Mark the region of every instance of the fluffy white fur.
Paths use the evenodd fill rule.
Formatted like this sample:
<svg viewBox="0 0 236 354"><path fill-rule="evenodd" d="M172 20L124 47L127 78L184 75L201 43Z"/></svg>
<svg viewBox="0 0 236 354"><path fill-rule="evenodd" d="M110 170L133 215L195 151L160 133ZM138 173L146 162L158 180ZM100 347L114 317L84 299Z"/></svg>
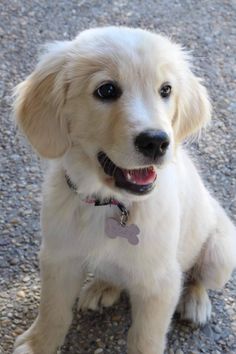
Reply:
<svg viewBox="0 0 236 354"><path fill-rule="evenodd" d="M132 307L132 324L128 338L128 354L162 354L165 346L165 335L180 297L184 279L186 279L183 295L178 307L182 316L202 324L210 317L211 306L206 289L222 287L229 278L236 262L236 243L235 228L221 208L206 189L191 160L181 144L185 138L198 131L210 121L210 104L206 90L191 70L188 56L181 47L162 36L138 29L108 27L85 31L72 41L51 44L34 71L16 90L15 113L17 122L37 152L43 157L49 159L49 169L44 182L41 220L43 237L40 258L42 287L40 308L38 317L30 329L17 339L14 354L54 354L57 347L62 344L72 319L71 308L82 287L87 270L95 274L95 280L82 289L79 304L81 308L96 308L100 303L107 307L118 299L121 289L126 289L130 296ZM134 149L133 139L141 132L150 128L163 130L170 136L171 143L162 163L156 166L157 174L156 190L144 197L135 196L115 187L112 179L105 175L97 159L97 153L102 150L120 167L130 169L138 168L144 164L142 155ZM109 216L117 216L117 207L96 207L86 203L68 187L65 178L65 170L77 186L80 195L85 196L96 194L101 198L113 196L125 204L130 213L130 222L138 225L141 231L139 245L131 246L125 238L109 239L104 233L105 219ZM94 98L93 92L101 83L108 80L115 80L122 88L122 96L114 103L104 103ZM169 99L165 101L159 94L160 85L167 81L171 83L173 91Z"/></svg>

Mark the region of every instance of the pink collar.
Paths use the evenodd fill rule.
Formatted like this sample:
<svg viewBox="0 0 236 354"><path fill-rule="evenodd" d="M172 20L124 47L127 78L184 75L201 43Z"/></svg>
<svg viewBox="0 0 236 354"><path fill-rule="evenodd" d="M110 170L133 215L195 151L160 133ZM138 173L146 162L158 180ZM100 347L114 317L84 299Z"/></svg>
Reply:
<svg viewBox="0 0 236 354"><path fill-rule="evenodd" d="M118 207L121 213L120 220L121 225L126 225L129 216L129 212L125 206L120 202L114 198L110 197L111 198L106 198L102 200L92 196L93 197L88 197L82 198L82 201L88 204L94 205L95 206L99 206L114 205ZM68 187L73 191L78 194L78 190L76 185L71 179L67 173L65 171L65 177Z"/></svg>

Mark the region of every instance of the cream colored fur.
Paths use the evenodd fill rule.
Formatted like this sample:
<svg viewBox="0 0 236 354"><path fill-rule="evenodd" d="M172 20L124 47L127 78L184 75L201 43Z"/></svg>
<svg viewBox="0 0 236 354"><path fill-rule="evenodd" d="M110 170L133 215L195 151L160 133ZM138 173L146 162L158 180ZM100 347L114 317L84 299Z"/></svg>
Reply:
<svg viewBox="0 0 236 354"><path fill-rule="evenodd" d="M207 93L200 80L192 73L188 56L180 46L161 36L143 30L111 27L85 31L72 41L51 44L34 71L16 90L15 111L16 120L36 151L43 157L49 159L49 168L44 181L41 221L43 237L40 258L42 288L39 315L31 328L17 339L14 354L53 354L63 342L72 318L71 308L82 287L86 271L94 272L95 281L82 290L79 306L97 308L99 304L107 306L117 300L121 289L125 289L131 297L133 322L128 336L128 354L164 354L165 336L180 297L185 273L190 273L191 282L187 283L179 308L182 316L203 323L209 318L211 305L205 289L212 287L222 287L229 278L236 263L236 241L235 228L221 208L206 189L193 163L181 144L184 139L197 132L209 122L211 110ZM171 142L162 164L155 167L157 171L157 186L152 193L144 197L135 196L115 187L113 180L105 175L97 160L97 153L102 150L120 167L130 169L143 167L143 158L133 145L134 138L142 131L150 128L163 130L169 135ZM65 178L66 170L82 196L96 194L102 198L113 196L125 204L130 212L130 222L137 224L141 230L139 245L131 246L126 239L109 239L104 233L105 218L117 215L117 207L96 207L86 203L68 187ZM116 80L124 91L120 98L111 104L95 100L93 93L100 83L109 80ZM159 93L160 86L167 81L172 84L173 92L168 100L163 100Z"/></svg>

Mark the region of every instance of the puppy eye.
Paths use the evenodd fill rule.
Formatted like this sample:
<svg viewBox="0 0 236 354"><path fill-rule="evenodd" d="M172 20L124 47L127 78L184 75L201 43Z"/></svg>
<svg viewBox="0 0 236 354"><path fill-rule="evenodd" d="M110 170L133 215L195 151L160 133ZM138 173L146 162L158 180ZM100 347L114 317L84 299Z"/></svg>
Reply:
<svg viewBox="0 0 236 354"><path fill-rule="evenodd" d="M121 90L116 83L112 82L107 82L98 87L95 91L94 94L95 97L101 100L113 101L118 99L121 95L122 94Z"/></svg>
<svg viewBox="0 0 236 354"><path fill-rule="evenodd" d="M170 84L169 83L165 83L161 86L160 90L160 94L162 98L166 98L170 96L172 88Z"/></svg>

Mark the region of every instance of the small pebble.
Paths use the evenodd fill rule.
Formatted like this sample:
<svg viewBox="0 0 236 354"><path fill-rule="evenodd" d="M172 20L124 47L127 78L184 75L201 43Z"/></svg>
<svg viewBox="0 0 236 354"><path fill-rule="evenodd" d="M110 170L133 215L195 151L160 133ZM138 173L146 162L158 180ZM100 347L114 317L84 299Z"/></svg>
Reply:
<svg viewBox="0 0 236 354"><path fill-rule="evenodd" d="M25 298L26 296L25 292L22 290L21 290L17 292L17 296L21 298Z"/></svg>
<svg viewBox="0 0 236 354"><path fill-rule="evenodd" d="M175 353L176 354L184 354L182 350L181 349L177 349Z"/></svg>
<svg viewBox="0 0 236 354"><path fill-rule="evenodd" d="M25 282L26 283L30 281L30 277L28 276L27 276L22 279L24 283Z"/></svg>
<svg viewBox="0 0 236 354"><path fill-rule="evenodd" d="M104 348L99 348L95 350L94 353L95 354L99 354L104 352L103 349Z"/></svg>

